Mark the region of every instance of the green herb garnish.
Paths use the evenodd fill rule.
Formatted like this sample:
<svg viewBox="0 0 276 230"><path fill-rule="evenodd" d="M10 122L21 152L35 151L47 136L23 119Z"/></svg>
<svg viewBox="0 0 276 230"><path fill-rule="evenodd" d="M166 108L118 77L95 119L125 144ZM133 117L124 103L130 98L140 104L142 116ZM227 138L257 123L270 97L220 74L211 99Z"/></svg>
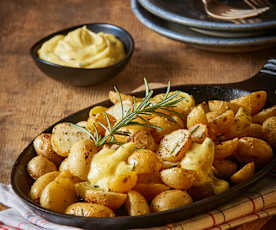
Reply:
<svg viewBox="0 0 276 230"><path fill-rule="evenodd" d="M192 131L191 129L191 133L192 135L195 131L196 133L196 131L200 126L201 125L197 125Z"/></svg>

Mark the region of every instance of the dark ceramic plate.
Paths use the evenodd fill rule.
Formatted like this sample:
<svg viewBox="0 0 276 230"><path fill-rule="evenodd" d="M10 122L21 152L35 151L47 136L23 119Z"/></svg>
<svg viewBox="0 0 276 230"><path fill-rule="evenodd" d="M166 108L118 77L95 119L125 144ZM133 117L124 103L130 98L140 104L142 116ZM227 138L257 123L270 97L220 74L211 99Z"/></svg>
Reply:
<svg viewBox="0 0 276 230"><path fill-rule="evenodd" d="M150 13L139 4L137 0L131 0L131 4L132 10L135 15L139 21L152 30L162 35L172 39L187 43L197 48L211 51L222 52L243 52L254 51L274 46L276 45L276 33L273 35L267 35L258 37L240 38L230 38L212 37L202 34L196 32L183 25L164 20Z"/></svg>
<svg viewBox="0 0 276 230"><path fill-rule="evenodd" d="M153 14L159 17L169 21L182 24L187 26L200 28L205 29L213 30L232 31L249 31L264 30L269 29L276 28L276 4L274 0L270 0L271 4L271 9L267 12L259 16L258 17L259 22L243 24L235 24L231 22L226 22L210 18L205 12L202 2L202 0L140 0L138 1L149 11ZM225 0L221 2L224 2L235 7L248 9L249 8L243 1Z"/></svg>
<svg viewBox="0 0 276 230"><path fill-rule="evenodd" d="M146 227L159 226L183 220L195 215L211 210L224 203L236 197L242 192L246 192L249 187L262 178L270 171L276 162L276 157L267 165L256 173L254 176L244 183L239 184L232 187L227 191L219 195L209 197L179 208L141 216L136 216L132 217L122 216L114 218L93 218L72 216L58 213L42 208L31 200L28 196L31 186L34 181L30 178L26 170L27 162L36 155L35 151L31 142L23 151L18 158L15 163L12 170L11 179L12 186L16 194L33 210L39 215L55 223L91 229L113 229L144 228ZM266 90L268 94L267 106L276 104L276 97L275 93L276 87L276 77L266 73L259 73L252 78L243 82L220 85L185 85L172 87L172 90L182 90L193 95L197 103L199 103L204 100L216 99L225 100L229 100L237 97L246 95L252 91L261 90ZM70 122L78 122L87 119L91 106L67 117L56 123L67 121ZM271 63L266 66L270 69L263 70L276 75L276 61L275 64ZM106 100L95 105L111 106L110 102ZM166 88L158 88L155 93L165 92ZM144 96L144 91L133 94L140 97ZM43 131L44 132L50 132L55 124ZM268 70L275 68L275 70Z"/></svg>

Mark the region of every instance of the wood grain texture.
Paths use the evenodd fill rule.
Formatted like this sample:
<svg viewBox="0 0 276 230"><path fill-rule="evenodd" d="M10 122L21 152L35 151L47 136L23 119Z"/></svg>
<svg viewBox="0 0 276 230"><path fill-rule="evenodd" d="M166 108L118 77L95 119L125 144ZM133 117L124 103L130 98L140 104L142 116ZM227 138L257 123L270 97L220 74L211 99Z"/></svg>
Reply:
<svg viewBox="0 0 276 230"><path fill-rule="evenodd" d="M136 88L143 83L143 78L146 77L152 82L166 83L170 79L173 85L188 83L222 83L239 81L250 77L262 67L268 57L272 56L274 52L272 49L243 54L224 54L201 51L182 43L170 40L155 33L146 28L135 18L130 9L130 3L126 0L68 0L64 1L48 0L44 1L34 0L14 0L12 1L0 1L0 89L0 183L9 183L11 168L16 158L27 144L44 129L54 122L69 114L106 98L108 91L115 83L123 92L129 92ZM133 35L135 42L135 52L127 68L113 80L94 87L78 88L61 83L48 78L36 68L29 54L29 50L32 44L44 36L57 30L79 24L93 22L103 22L117 24L129 31Z"/></svg>

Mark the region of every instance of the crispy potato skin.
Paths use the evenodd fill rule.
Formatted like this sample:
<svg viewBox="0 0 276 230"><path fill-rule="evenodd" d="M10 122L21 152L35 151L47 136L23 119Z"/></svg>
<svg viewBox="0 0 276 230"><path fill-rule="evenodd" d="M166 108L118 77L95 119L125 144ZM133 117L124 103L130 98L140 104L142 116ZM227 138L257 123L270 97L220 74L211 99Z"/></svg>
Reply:
<svg viewBox="0 0 276 230"><path fill-rule="evenodd" d="M188 114L187 121L187 128L191 128L193 126L197 124L207 124L208 121L207 120L205 112L203 108L202 109L202 105L197 105L199 106L194 107L190 113Z"/></svg>
<svg viewBox="0 0 276 230"><path fill-rule="evenodd" d="M230 109L229 104L229 102L218 100L209 100L208 102L209 110L212 112L216 112L217 114L221 114L225 112Z"/></svg>
<svg viewBox="0 0 276 230"><path fill-rule="evenodd" d="M234 139L226 141L220 143L215 145L215 159L220 160L230 156L237 150L238 146L238 142L239 142L238 138L234 138Z"/></svg>
<svg viewBox="0 0 276 230"><path fill-rule="evenodd" d="M137 191L143 195L146 199L150 201L156 196L162 192L165 191L170 190L170 186L169 188L167 185L160 183L152 183L148 184L138 183L134 188L135 191Z"/></svg>
<svg viewBox="0 0 276 230"><path fill-rule="evenodd" d="M247 163L253 161L257 167L260 167L266 164L271 160L273 156L273 152L272 149L269 144L265 141L257 138L249 137L244 137L239 139L239 142L237 151L234 155L237 160L242 163Z"/></svg>
<svg viewBox="0 0 276 230"><path fill-rule="evenodd" d="M146 149L138 149L140 150L136 150L128 159L128 163L131 165L134 165L134 171L138 174L146 174L155 173L160 171L162 167L162 163L161 161L155 153L150 150Z"/></svg>
<svg viewBox="0 0 276 230"><path fill-rule="evenodd" d="M79 202L72 204L66 208L65 213L77 216L94 217L115 217L115 215L113 211L107 207L104 206L99 204L95 204L84 202Z"/></svg>
<svg viewBox="0 0 276 230"><path fill-rule="evenodd" d="M167 169L161 171L161 178L164 184L168 185L168 186L173 188L176 189L186 190L190 188L193 184L196 178L196 172L192 170L188 170L181 168L173 167L175 168L171 168Z"/></svg>
<svg viewBox="0 0 276 230"><path fill-rule="evenodd" d="M236 163L230 160L223 159L225 160L215 160L213 164L213 165L215 168L217 173L215 174L220 178L224 178L224 179L228 178L234 174L237 171L238 167Z"/></svg>
<svg viewBox="0 0 276 230"><path fill-rule="evenodd" d="M254 175L255 167L255 166L254 162L250 162L247 164L242 168L234 174L232 175L230 179L232 183L236 184L241 183L246 181Z"/></svg>
<svg viewBox="0 0 276 230"><path fill-rule="evenodd" d="M191 135L189 131L184 129L179 129L165 136L160 143L159 147L158 152L157 152L161 159L167 161L176 162L182 159L185 154L190 148L192 144L192 142Z"/></svg>
<svg viewBox="0 0 276 230"><path fill-rule="evenodd" d="M127 193L127 197L126 206L129 215L132 216L144 215L150 213L150 208L146 200L139 192L135 191L132 190Z"/></svg>
<svg viewBox="0 0 276 230"><path fill-rule="evenodd" d="M192 199L188 193L184 191L178 190L167 190L169 191L165 191L156 196L152 201L151 206L152 211L155 212L163 211L171 209L176 208L183 206L192 202Z"/></svg>
<svg viewBox="0 0 276 230"><path fill-rule="evenodd" d="M136 185L137 181L137 176L136 172L131 172L125 175L119 175L116 177L110 180L109 183L108 187L109 187L111 191L115 192L124 193L129 191Z"/></svg>
<svg viewBox="0 0 276 230"><path fill-rule="evenodd" d="M47 133L42 133L42 134L38 136L34 139L33 144L35 150L38 155L41 155L45 157L56 164L57 165L59 165L63 159L63 157L62 157L56 153L54 151L51 144L51 134Z"/></svg>
<svg viewBox="0 0 276 230"><path fill-rule="evenodd" d="M59 173L58 171L54 171L45 174L37 179L32 186L29 194L30 198L35 201L39 201L41 194L44 188L51 182L59 175Z"/></svg>
<svg viewBox="0 0 276 230"><path fill-rule="evenodd" d="M256 114L252 117L252 122L256 123L261 124L267 119L270 117L275 116L276 116L276 105L275 105L271 107L263 110Z"/></svg>
<svg viewBox="0 0 276 230"><path fill-rule="evenodd" d="M265 121L262 126L263 128L265 138L275 149L276 147L276 116L274 116L265 120Z"/></svg>
<svg viewBox="0 0 276 230"><path fill-rule="evenodd" d="M53 171L57 171L56 165L52 162L47 159L48 158L41 156L43 155L38 155L28 162L27 169L28 172L31 177L36 180L37 179L45 174Z"/></svg>
<svg viewBox="0 0 276 230"><path fill-rule="evenodd" d="M189 128L189 130L191 134L191 136L192 142L201 143L203 142L208 135L208 130L207 125L202 124L198 124L196 125L195 125Z"/></svg>

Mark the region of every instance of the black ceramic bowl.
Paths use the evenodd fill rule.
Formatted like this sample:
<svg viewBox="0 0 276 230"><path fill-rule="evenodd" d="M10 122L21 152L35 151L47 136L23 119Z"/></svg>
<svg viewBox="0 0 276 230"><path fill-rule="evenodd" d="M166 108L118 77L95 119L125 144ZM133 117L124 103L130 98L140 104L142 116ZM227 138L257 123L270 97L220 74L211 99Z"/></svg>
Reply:
<svg viewBox="0 0 276 230"><path fill-rule="evenodd" d="M16 161L13 167L11 177L11 183L14 191L28 206L38 214L51 221L56 223L89 229L95 229L100 230L104 229L113 230L122 230L134 228L142 228L163 225L183 220L195 215L212 210L225 202L233 199L243 192L246 194L249 186L251 186L266 175L275 165L276 159L275 154L271 161L263 168L256 172L254 176L247 181L231 187L230 189L223 193L218 195L209 197L192 203L182 207L156 213L151 213L147 215L135 216L120 216L113 218L101 218L83 217L67 215L54 212L41 207L33 201L28 196L33 180L28 174L26 168L28 163L36 154L31 142L22 152ZM262 90L266 90L268 94L267 102L267 106L276 105L276 77L264 73L260 73L252 78L243 82L220 85L185 85L172 87L172 90L181 90L193 95L197 103L204 101L213 99L224 100L230 100L247 94L253 91ZM57 123L66 121L75 123L87 119L91 106L67 117ZM113 105L107 100L95 105L109 106ZM155 93L166 92L165 88L155 89ZM145 92L138 92L133 95L139 97L143 97ZM51 132L56 123L42 132ZM274 154L276 153L274 148Z"/></svg>
<svg viewBox="0 0 276 230"><path fill-rule="evenodd" d="M96 23L92 24L85 24L72 27L51 34L37 42L30 48L30 53L36 64L42 72L43 72L48 76L59 81L65 81L72 85L79 86L83 86L94 85L105 81L115 77L118 73L122 71L129 61L132 55L134 48L134 41L131 35L127 31L120 27L115 25L102 23ZM40 59L37 52L44 42L45 42L56 35L61 34L65 35L71 31L72 31L85 25L86 25L88 29L96 33L100 32L109 33L114 35L123 43L126 52L126 56L124 59L117 63L107 67L101 68L90 69L82 68L69 67L56 64Z"/></svg>

